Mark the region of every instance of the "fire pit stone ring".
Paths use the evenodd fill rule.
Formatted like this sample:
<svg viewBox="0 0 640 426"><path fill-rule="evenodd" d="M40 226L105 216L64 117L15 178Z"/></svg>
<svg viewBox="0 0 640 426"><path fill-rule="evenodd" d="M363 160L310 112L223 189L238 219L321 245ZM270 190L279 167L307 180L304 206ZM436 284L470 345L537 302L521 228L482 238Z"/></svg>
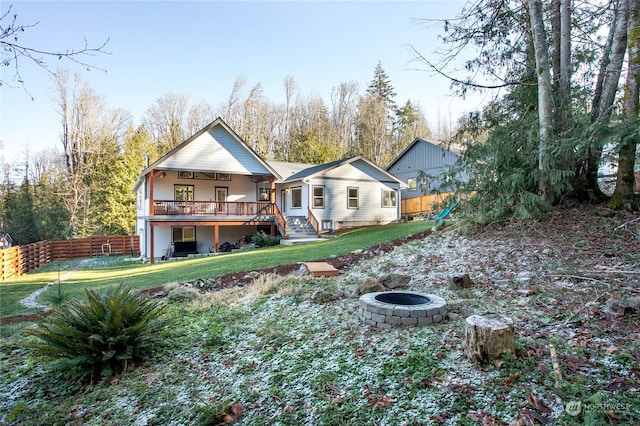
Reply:
<svg viewBox="0 0 640 426"><path fill-rule="evenodd" d="M441 321L445 318L447 310L447 302L439 296L409 291L388 291L382 292L366 293L359 298L359 316L368 324L381 329L387 329L396 326L415 326L433 324Z"/></svg>

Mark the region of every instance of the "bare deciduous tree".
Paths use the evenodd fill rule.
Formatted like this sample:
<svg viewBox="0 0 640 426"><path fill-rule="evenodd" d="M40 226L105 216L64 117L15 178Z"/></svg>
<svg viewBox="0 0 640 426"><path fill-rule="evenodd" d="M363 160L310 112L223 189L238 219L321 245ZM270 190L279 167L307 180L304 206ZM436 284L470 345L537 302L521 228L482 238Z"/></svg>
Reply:
<svg viewBox="0 0 640 426"><path fill-rule="evenodd" d="M112 159L112 155L119 152L118 140L130 119L129 113L118 109L110 110L106 107L103 97L98 95L76 74L72 85L69 84L69 70L58 70L54 75L56 101L60 115L62 127L61 140L63 151L65 168L61 175L61 181L59 188L64 207L69 213L69 225L71 237L92 235L95 225L93 194L97 188L104 186L99 174L103 162Z"/></svg>
<svg viewBox="0 0 640 426"><path fill-rule="evenodd" d="M109 40L104 41L101 45L92 48L85 39L82 47L56 51L43 50L32 46L26 46L20 43L21 34L37 26L38 22L25 25L18 23L18 15L12 12L12 4L0 18L0 39L1 65L12 69L12 76L8 79L0 77L0 86L6 85L10 86L14 82L20 85L30 96L21 72L23 61L36 65L52 75L56 72L51 70L48 59L67 60L89 70L99 68L90 64L86 58L101 54L108 54L104 49Z"/></svg>
<svg viewBox="0 0 640 426"><path fill-rule="evenodd" d="M170 92L156 99L155 103L146 110L143 122L152 139L159 145L160 156L164 154L172 149L185 140L189 134L187 126L187 111L189 100L186 95L179 94Z"/></svg>

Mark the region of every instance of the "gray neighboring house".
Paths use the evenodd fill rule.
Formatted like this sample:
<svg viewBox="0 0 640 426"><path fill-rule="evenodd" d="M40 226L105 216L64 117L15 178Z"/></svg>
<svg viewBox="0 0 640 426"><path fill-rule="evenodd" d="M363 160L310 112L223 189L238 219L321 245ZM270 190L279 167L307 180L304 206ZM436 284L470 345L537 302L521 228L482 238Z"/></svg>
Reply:
<svg viewBox="0 0 640 426"><path fill-rule="evenodd" d="M426 194L441 187L443 180L443 175L454 165L461 155L459 149L453 146L448 149L435 142L431 142L418 137L411 142L386 168L386 170L407 184L406 188L401 191L401 198L404 200L420 197L425 195L420 189L417 184L417 178L420 170L431 177L427 182Z"/></svg>

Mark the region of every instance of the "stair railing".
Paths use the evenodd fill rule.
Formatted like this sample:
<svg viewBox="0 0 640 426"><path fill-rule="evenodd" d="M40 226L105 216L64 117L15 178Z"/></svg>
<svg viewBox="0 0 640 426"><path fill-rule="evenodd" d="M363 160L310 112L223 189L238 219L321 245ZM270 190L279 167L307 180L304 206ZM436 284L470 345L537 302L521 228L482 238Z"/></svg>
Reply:
<svg viewBox="0 0 640 426"><path fill-rule="evenodd" d="M272 205L273 209L273 213L276 219L276 223L279 231L284 239L288 239L289 236L286 232L286 220L279 209L277 205L278 204L273 203Z"/></svg>
<svg viewBox="0 0 640 426"><path fill-rule="evenodd" d="M320 225L317 219L313 214L311 210L311 209L308 208L308 222L310 223L318 237L320 234Z"/></svg>

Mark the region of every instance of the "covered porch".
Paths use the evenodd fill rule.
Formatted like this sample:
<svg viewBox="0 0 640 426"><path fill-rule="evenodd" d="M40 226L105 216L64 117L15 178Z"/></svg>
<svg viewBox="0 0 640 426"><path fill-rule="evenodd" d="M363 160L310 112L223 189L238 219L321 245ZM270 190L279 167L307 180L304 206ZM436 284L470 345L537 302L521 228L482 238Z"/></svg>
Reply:
<svg viewBox="0 0 640 426"><path fill-rule="evenodd" d="M225 242L234 244L238 241L256 233L260 228L272 235L277 235L277 224L274 216L267 216L260 218L243 218L230 216L222 220L215 220L200 218L175 217L169 220L157 218L149 221L150 229L150 254L149 259L152 264L157 259L171 256L175 244L183 245L188 242L193 244L194 253L219 253L221 243ZM175 238L176 233L180 235L186 230L185 239Z"/></svg>

